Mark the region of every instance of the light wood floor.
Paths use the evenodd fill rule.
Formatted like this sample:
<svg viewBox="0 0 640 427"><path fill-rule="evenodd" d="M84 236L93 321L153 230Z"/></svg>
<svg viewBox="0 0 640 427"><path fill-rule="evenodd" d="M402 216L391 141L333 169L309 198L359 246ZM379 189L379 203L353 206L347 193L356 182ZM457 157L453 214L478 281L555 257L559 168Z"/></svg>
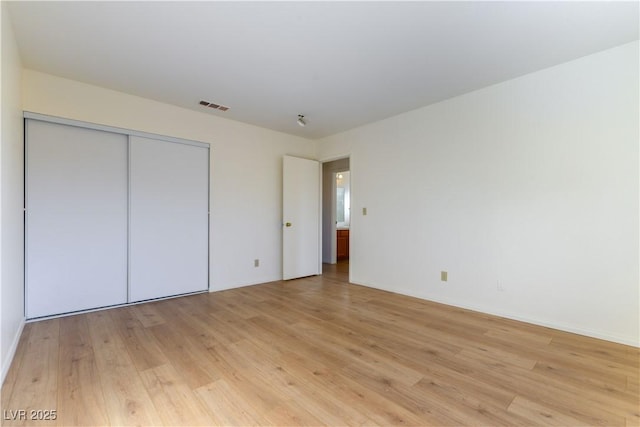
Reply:
<svg viewBox="0 0 640 427"><path fill-rule="evenodd" d="M346 283L344 267L327 267L323 276L192 296L27 324L2 392L3 423L7 425L301 425L639 425L639 350L629 347L459 309ZM46 414L31 411L56 410L56 421L29 421L30 416ZM27 421L7 421L20 409L26 410Z"/></svg>

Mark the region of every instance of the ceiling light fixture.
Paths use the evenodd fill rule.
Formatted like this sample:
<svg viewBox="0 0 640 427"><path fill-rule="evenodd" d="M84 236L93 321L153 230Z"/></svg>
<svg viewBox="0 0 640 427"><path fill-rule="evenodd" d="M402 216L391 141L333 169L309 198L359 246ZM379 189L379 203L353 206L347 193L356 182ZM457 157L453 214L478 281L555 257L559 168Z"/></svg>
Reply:
<svg viewBox="0 0 640 427"><path fill-rule="evenodd" d="M304 127L306 125L306 121L304 119L304 115L300 115L300 113L298 116L297 123L299 126Z"/></svg>

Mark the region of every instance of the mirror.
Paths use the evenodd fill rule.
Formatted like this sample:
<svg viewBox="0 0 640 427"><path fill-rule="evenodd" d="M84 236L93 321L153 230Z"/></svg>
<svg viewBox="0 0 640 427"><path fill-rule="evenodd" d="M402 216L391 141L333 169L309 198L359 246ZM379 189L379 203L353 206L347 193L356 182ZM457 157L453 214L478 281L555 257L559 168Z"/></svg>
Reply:
<svg viewBox="0 0 640 427"><path fill-rule="evenodd" d="M350 218L350 175L349 171L344 171L336 173L336 224L337 228L349 228Z"/></svg>

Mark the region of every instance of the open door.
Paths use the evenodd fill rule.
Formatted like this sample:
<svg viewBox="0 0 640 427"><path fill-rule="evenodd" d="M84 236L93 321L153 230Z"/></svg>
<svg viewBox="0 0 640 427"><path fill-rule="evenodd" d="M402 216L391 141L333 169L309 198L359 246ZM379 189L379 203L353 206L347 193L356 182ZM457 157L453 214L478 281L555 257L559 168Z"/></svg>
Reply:
<svg viewBox="0 0 640 427"><path fill-rule="evenodd" d="M316 161L289 156L283 156L283 225L282 229L283 243L283 280L286 280L320 274L320 260L319 256L320 238L320 164Z"/></svg>

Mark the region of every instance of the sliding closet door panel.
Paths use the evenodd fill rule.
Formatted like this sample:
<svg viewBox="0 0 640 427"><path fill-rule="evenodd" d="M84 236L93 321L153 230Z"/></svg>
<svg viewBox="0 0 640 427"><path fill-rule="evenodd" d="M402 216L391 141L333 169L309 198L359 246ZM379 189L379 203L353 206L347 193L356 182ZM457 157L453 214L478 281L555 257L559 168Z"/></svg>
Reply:
<svg viewBox="0 0 640 427"><path fill-rule="evenodd" d="M27 119L26 168L27 207L26 226L26 299L27 317L32 318L124 303L127 296L127 137L123 135Z"/></svg>
<svg viewBox="0 0 640 427"><path fill-rule="evenodd" d="M206 147L174 143L132 136L130 142L130 302L200 291L208 289L208 211L209 151Z"/></svg>

